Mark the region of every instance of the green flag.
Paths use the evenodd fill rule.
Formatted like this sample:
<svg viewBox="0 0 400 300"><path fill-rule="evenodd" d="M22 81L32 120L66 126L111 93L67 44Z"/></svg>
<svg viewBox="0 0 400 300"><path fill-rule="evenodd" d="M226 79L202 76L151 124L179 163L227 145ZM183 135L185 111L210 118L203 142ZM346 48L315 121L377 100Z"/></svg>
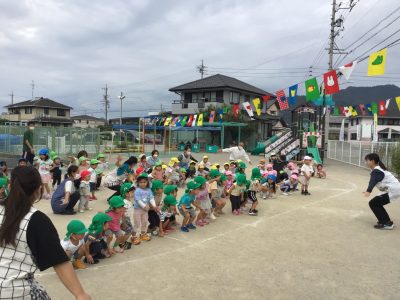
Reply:
<svg viewBox="0 0 400 300"><path fill-rule="evenodd" d="M339 116L340 115L340 111L338 107L335 106L334 109L334 114L335 116Z"/></svg>
<svg viewBox="0 0 400 300"><path fill-rule="evenodd" d="M305 82L306 96L306 100L309 102L317 100L320 96L319 86L318 85L317 79L314 77L309 79Z"/></svg>
<svg viewBox="0 0 400 300"><path fill-rule="evenodd" d="M373 114L377 114L378 112L378 104L376 102L372 102L371 105L371 110Z"/></svg>

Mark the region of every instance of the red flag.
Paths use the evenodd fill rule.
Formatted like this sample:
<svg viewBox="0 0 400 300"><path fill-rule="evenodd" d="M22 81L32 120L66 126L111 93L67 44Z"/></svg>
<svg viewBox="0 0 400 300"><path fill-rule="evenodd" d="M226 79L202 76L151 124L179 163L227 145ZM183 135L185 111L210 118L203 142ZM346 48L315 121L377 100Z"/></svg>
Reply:
<svg viewBox="0 0 400 300"><path fill-rule="evenodd" d="M341 115L344 115L344 108L341 106L339 106L339 110Z"/></svg>
<svg viewBox="0 0 400 300"><path fill-rule="evenodd" d="M271 97L270 95L265 95L263 96L262 97L262 98L265 104L266 103L267 103L269 99L270 101Z"/></svg>
<svg viewBox="0 0 400 300"><path fill-rule="evenodd" d="M288 101L283 90L280 90L276 92L277 99L279 106L281 110L285 110L289 108L288 103Z"/></svg>
<svg viewBox="0 0 400 300"><path fill-rule="evenodd" d="M386 101L382 100L383 101L379 101L378 113L381 117L382 116L386 115Z"/></svg>
<svg viewBox="0 0 400 300"><path fill-rule="evenodd" d="M238 104L234 104L233 107L233 114L236 119L238 116L240 105Z"/></svg>
<svg viewBox="0 0 400 300"><path fill-rule="evenodd" d="M214 121L215 115L215 111L211 111L210 114L209 119L209 123L213 123Z"/></svg>
<svg viewBox="0 0 400 300"><path fill-rule="evenodd" d="M367 115L366 109L364 104L359 104L359 105L362 115Z"/></svg>
<svg viewBox="0 0 400 300"><path fill-rule="evenodd" d="M323 75L324 81L325 90L325 94L328 95L333 94L339 92L340 89L339 86L337 75L335 70L331 70Z"/></svg>
<svg viewBox="0 0 400 300"><path fill-rule="evenodd" d="M188 122L186 124L187 127L191 127L193 120L193 115L190 115Z"/></svg>

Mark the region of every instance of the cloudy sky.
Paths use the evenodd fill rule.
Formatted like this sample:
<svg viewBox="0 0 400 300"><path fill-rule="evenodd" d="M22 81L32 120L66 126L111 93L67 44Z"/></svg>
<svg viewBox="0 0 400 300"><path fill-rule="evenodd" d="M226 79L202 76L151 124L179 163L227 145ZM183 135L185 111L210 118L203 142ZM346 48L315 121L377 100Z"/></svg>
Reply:
<svg viewBox="0 0 400 300"><path fill-rule="evenodd" d="M12 1L0 0L0 106L10 104L12 90L17 102L31 98L31 81L35 82L34 96L46 97L74 106L74 114L88 113L97 116L104 116L100 101L104 92L102 88L108 83L111 105L111 117L119 117L119 102L117 95L122 91L127 97L124 104L124 116L140 115L160 109L161 103L166 110L177 96L167 91L171 87L201 78L195 67L204 59L208 75L219 73L238 78L271 92L304 80L309 74L309 67L313 65L313 75L321 75L327 67L328 57L325 49L328 41L331 6L331 0L309 0L305 1L289 0L250 0L246 1L226 0L151 0L119 1L98 0L94 1L78 0L26 0ZM370 53L399 38L400 12L398 0L360 0L351 12L340 10L338 14L344 17L344 29L337 39L338 45L348 51L362 44L346 57L339 58L338 62L348 63L371 48ZM371 85L400 82L400 45L389 49L386 75L378 78L367 78L366 62L360 64L350 82L343 83L342 87L353 85ZM358 42L350 45L391 13L393 14Z"/></svg>

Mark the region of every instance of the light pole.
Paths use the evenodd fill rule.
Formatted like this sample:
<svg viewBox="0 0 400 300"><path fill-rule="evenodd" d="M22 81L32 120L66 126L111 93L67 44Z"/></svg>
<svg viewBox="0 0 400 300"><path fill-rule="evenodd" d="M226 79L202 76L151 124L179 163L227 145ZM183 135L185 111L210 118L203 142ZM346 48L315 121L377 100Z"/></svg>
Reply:
<svg viewBox="0 0 400 300"><path fill-rule="evenodd" d="M122 100L126 98L125 97L122 92L121 92L119 96L118 97L120 100L120 125L122 125Z"/></svg>

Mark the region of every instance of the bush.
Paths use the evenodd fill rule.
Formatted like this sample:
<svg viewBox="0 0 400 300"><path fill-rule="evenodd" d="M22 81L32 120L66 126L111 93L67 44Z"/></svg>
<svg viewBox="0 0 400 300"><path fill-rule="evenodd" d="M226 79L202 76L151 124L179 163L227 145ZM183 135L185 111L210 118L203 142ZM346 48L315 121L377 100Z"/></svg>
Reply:
<svg viewBox="0 0 400 300"><path fill-rule="evenodd" d="M391 164L390 169L391 169L398 175L396 176L400 176L400 145L397 145L393 150L391 160Z"/></svg>

